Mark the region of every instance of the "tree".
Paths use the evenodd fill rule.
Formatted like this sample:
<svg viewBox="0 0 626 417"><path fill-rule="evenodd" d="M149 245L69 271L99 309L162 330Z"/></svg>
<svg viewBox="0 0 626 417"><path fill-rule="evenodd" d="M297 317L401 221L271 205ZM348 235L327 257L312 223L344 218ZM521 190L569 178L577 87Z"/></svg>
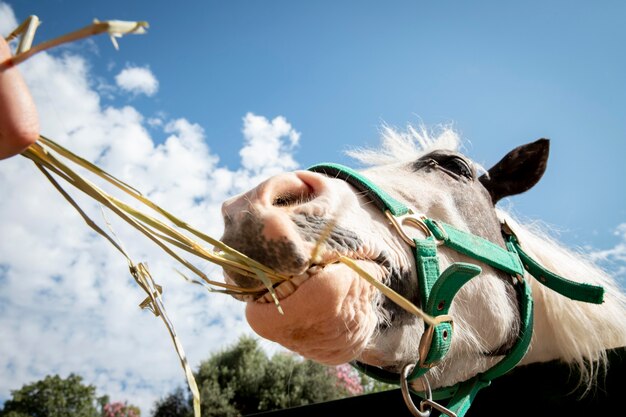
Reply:
<svg viewBox="0 0 626 417"><path fill-rule="evenodd" d="M363 387L363 393L368 394L380 392L395 389L396 389L400 386L379 381L368 376L364 374L359 374L361 386Z"/></svg>
<svg viewBox="0 0 626 417"><path fill-rule="evenodd" d="M193 411L189 397L182 388L178 387L176 390L157 402L155 405L155 410L153 413L153 417L193 417Z"/></svg>
<svg viewBox="0 0 626 417"><path fill-rule="evenodd" d="M337 368L324 366L308 360L303 360L292 354L280 353L269 358L254 339L243 336L234 346L221 352L214 354L200 365L196 378L200 391L203 417L233 417L263 411L303 405L346 397L358 391L359 379L352 374L340 373ZM156 404L153 417L188 417L192 415L189 397L179 389Z"/></svg>
<svg viewBox="0 0 626 417"><path fill-rule="evenodd" d="M140 417L140 411L138 407L120 402L110 402L107 395L97 397L95 386L83 384L81 376L70 374L65 380L58 375L47 376L42 380L26 385L19 389L11 392L12 398L8 400L0 411L0 417Z"/></svg>
<svg viewBox="0 0 626 417"><path fill-rule="evenodd" d="M70 374L65 380L57 375L53 376L47 376L42 380L26 385L19 389L11 392L12 398L5 402L4 406L0 413L0 417L100 417L99 406L99 399L96 395L96 388L91 385L84 385L80 376Z"/></svg>

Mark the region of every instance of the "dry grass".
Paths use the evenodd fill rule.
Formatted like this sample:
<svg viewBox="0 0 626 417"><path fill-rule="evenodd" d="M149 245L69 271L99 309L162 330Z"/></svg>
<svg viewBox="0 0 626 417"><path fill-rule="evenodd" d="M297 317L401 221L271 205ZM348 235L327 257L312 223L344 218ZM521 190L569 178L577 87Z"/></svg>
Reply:
<svg viewBox="0 0 626 417"><path fill-rule="evenodd" d="M95 223L79 206L57 181L57 176L113 212L160 247L164 252L196 275L201 281L191 280L200 283L212 292L243 296L262 296L267 290L273 295L277 308L283 313L273 287L291 278L275 271L196 229L151 201L135 189L53 141L42 136L39 140L22 154L32 160L53 185L80 214L90 227L109 241L127 260L131 274L137 283L147 294L147 299L139 305L143 308L149 308L156 316L161 317L167 328L178 353L196 404L198 390L183 349L172 324L168 319L161 297L161 288L154 281L144 263L134 263L112 232L107 232ZM192 263L180 255L180 250L245 276L257 279L260 285L255 288L244 288L211 279ZM352 259L342 256L339 261L356 272L390 299L409 312L416 315L429 324L434 324L433 318L365 271ZM68 161L112 185L127 196L151 210L151 212L138 209L104 191L93 182L86 179L71 168ZM336 223L331 221L311 254L311 265L315 262L326 238ZM219 249L215 250L208 249L206 244Z"/></svg>

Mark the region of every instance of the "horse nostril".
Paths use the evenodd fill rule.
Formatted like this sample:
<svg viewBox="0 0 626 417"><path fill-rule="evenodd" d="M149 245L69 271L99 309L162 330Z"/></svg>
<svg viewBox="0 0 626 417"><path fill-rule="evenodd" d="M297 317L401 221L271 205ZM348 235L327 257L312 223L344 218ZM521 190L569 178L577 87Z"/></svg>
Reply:
<svg viewBox="0 0 626 417"><path fill-rule="evenodd" d="M288 206L292 205L296 203L298 199L297 195L296 195L292 193L285 193L287 194L280 195L275 197L272 203L272 205L281 207L284 206Z"/></svg>
<svg viewBox="0 0 626 417"><path fill-rule="evenodd" d="M272 205L279 207L284 207L298 205L303 204L315 198L312 192L306 193L307 192L297 193L287 192L282 194L275 197L272 203Z"/></svg>
<svg viewBox="0 0 626 417"><path fill-rule="evenodd" d="M298 171L293 173L281 174L271 178L264 183L259 187L257 196L261 203L266 206L272 206L280 208L292 207L305 204L314 199L318 196L324 185L320 185L321 181L316 177L312 177L310 172L302 171Z"/></svg>

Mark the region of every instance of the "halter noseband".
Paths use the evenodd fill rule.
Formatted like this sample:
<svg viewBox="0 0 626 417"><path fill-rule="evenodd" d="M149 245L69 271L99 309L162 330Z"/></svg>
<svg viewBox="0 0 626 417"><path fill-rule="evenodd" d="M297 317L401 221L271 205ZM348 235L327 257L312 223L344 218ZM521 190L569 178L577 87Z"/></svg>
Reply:
<svg viewBox="0 0 626 417"><path fill-rule="evenodd" d="M445 223L420 215L404 204L393 198L362 175L350 168L337 164L327 163L312 166L308 170L346 181L360 192L364 192L389 219L404 241L411 246L415 259L422 306L425 312L435 318L435 325L425 324L425 329L419 345L419 360L417 364L405 366L401 375L384 369L354 361L352 365L367 375L384 382L402 385L405 400L415 415L428 416L432 408L450 416L462 417L468 409L477 392L490 384L492 380L508 372L516 366L526 354L532 337L533 325L533 303L530 286L523 277L526 270L542 284L571 299L598 304L602 303L604 291L602 287L570 281L546 269L523 251L516 237L504 222L502 228L507 250L481 237L465 232ZM453 386L441 388L431 393L426 379L427 391L417 394L426 398L417 410L408 394L407 383L425 376L428 371L442 361L450 348L454 329L452 316L448 315L449 308L459 289L482 272L481 266L456 261L440 274L437 248L441 244L460 253L513 276L513 283L518 295L521 323L516 342L498 363L486 371ZM423 239L409 238L402 226L408 223L419 228L428 236ZM451 398L446 408L432 400Z"/></svg>

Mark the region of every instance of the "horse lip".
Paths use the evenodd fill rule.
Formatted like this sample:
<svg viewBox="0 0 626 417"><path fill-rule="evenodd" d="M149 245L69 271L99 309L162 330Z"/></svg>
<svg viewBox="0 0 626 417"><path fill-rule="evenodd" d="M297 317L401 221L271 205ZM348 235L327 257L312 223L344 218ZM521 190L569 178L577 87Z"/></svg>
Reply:
<svg viewBox="0 0 626 417"><path fill-rule="evenodd" d="M279 302L281 302L290 297L299 290L300 286L323 272L327 266L341 264L339 257L335 255L333 261L329 261L322 264L312 264L304 273L291 277L287 280L274 285L274 290ZM263 304L271 304L275 302L269 291L265 290L259 295L247 296L245 301ZM372 259L352 258L354 260L370 262L381 267L382 271L385 276L389 273L388 269Z"/></svg>
<svg viewBox="0 0 626 417"><path fill-rule="evenodd" d="M233 285L241 288L245 290L259 290L252 292L243 292L239 294L229 293L237 300L245 302L250 302L258 300L269 294L269 290L259 280L252 277L243 275L235 271L224 268L223 273L224 279L227 284ZM324 251L316 256L317 262L311 260L309 264L304 266L301 270L288 272L286 271L279 271L284 276L290 277L286 281L297 282L294 292L300 284L315 274L326 265L338 262L339 254L328 251ZM284 281L273 284L275 291ZM286 297L279 297L279 300Z"/></svg>
<svg viewBox="0 0 626 417"><path fill-rule="evenodd" d="M243 289L247 289L262 288L262 284L260 282L253 278L248 277L228 269L224 268L223 271L224 278L226 283L231 285L235 285ZM242 285L241 282L250 282L250 285Z"/></svg>
<svg viewBox="0 0 626 417"><path fill-rule="evenodd" d="M312 263L303 271L289 276L288 280L273 285L274 291L277 296L279 301L283 300L290 296L298 290L301 284L323 271L326 266L340 263L339 258L345 256L333 251L325 251L316 256L317 263ZM274 301L270 294L269 290L265 287L259 281L257 286L250 285L242 288L252 289L258 287L259 291L248 294L232 294L233 297L240 301L246 302L269 303L273 303ZM228 283L238 285L234 277L240 277L249 280L254 278L244 277L235 272L224 270L225 279ZM372 259L351 258L355 260L367 260L377 263ZM286 284L287 281L296 288L290 289L290 284ZM283 283L285 288L280 288Z"/></svg>
<svg viewBox="0 0 626 417"><path fill-rule="evenodd" d="M297 291L303 283L323 272L326 267L330 265L340 264L340 255L336 253L326 253L324 262L316 264L311 264L307 270L300 274L290 277L287 281L274 285L274 290L279 302L289 297ZM266 290L258 296L247 297L247 302L270 303L274 302L274 301L268 290ZM368 261L377 264L376 260L359 258L351 258L354 260ZM382 267L386 274L388 272L386 268Z"/></svg>
<svg viewBox="0 0 626 417"><path fill-rule="evenodd" d="M274 291L279 301L286 299L298 290L301 284L302 284L322 271L327 264L321 265L313 264L304 272L295 276L291 276L288 280L282 282L274 285ZM258 296L252 298L247 302L269 303L274 301L270 294L269 290L266 290Z"/></svg>

